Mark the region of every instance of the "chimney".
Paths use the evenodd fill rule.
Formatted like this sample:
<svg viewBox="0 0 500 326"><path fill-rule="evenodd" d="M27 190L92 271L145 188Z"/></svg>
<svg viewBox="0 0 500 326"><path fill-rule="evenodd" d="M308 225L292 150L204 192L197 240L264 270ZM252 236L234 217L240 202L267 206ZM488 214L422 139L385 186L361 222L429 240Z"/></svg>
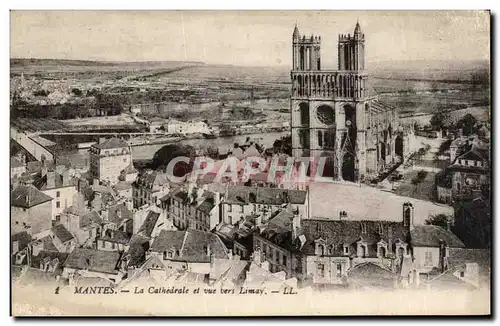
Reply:
<svg viewBox="0 0 500 326"><path fill-rule="evenodd" d="M211 255L211 248L209 243L206 247L206 254L209 258Z"/></svg>
<svg viewBox="0 0 500 326"><path fill-rule="evenodd" d="M47 179L46 185L48 189L52 189L56 187L55 180L56 175L55 171L47 171L46 177Z"/></svg>
<svg viewBox="0 0 500 326"><path fill-rule="evenodd" d="M56 165L56 171L58 174L62 174L65 169L65 166L63 165Z"/></svg>
<svg viewBox="0 0 500 326"><path fill-rule="evenodd" d="M407 231L411 231L414 227L413 220L414 212L414 208L411 202L405 202L403 205L403 224Z"/></svg>
<svg viewBox="0 0 500 326"><path fill-rule="evenodd" d="M293 240L298 239L296 238L300 235L301 229L301 217L298 211L294 211L294 213L292 221L292 230Z"/></svg>
<svg viewBox="0 0 500 326"><path fill-rule="evenodd" d="M253 256L253 262L258 265L260 266L261 262L262 262L260 249L258 249L254 251Z"/></svg>
<svg viewBox="0 0 500 326"><path fill-rule="evenodd" d="M447 270L447 258L446 256L447 246L444 240L439 240L439 262L440 272L443 273Z"/></svg>
<svg viewBox="0 0 500 326"><path fill-rule="evenodd" d="M103 210L101 213L101 215L104 221L108 221L108 210Z"/></svg>
<svg viewBox="0 0 500 326"><path fill-rule="evenodd" d="M389 253L392 253L393 239L393 233L392 226L388 226L388 249Z"/></svg>
<svg viewBox="0 0 500 326"><path fill-rule="evenodd" d="M68 169L64 169L61 174L62 178L62 184L63 186L67 186L71 184L70 183L69 170Z"/></svg>

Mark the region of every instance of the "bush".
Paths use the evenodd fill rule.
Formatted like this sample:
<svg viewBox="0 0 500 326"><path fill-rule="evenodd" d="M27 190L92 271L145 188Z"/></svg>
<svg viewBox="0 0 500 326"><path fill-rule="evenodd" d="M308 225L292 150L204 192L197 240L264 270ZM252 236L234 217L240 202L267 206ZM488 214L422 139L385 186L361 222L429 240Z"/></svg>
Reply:
<svg viewBox="0 0 500 326"><path fill-rule="evenodd" d="M416 185L422 182L426 177L428 173L428 172L424 170L420 170L414 178L412 178L411 183L414 185Z"/></svg>

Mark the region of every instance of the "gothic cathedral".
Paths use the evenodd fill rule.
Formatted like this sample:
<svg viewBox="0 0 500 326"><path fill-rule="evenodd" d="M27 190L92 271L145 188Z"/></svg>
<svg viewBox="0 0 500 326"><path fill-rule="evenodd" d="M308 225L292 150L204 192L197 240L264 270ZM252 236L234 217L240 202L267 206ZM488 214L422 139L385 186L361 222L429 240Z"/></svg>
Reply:
<svg viewBox="0 0 500 326"><path fill-rule="evenodd" d="M398 130L398 119L394 108L379 101L376 95L372 94L368 82L368 75L365 69L365 37L358 22L355 27L353 35L338 35L338 70L321 70L321 37L300 35L297 25L293 33L293 67L291 73L292 87L291 102L292 150L295 158L312 157L317 163L319 157L325 157L326 164L323 175L351 182L360 182L369 177L377 175L383 168L397 160L402 160L405 155L403 133Z"/></svg>

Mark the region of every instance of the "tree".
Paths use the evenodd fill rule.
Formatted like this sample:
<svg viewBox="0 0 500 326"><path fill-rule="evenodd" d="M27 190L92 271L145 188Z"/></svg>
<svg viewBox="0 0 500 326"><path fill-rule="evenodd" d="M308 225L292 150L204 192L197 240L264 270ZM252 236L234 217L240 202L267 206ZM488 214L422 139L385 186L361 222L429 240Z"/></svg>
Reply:
<svg viewBox="0 0 500 326"><path fill-rule="evenodd" d="M82 91L80 89L76 88L72 88L71 93L72 93L76 96L80 96L82 95Z"/></svg>
<svg viewBox="0 0 500 326"><path fill-rule="evenodd" d="M452 218L453 217L443 214L436 214L438 215L434 215L428 218L425 222L426 225L433 225L442 227L445 229L449 228L448 227L448 223L451 222Z"/></svg>
<svg viewBox="0 0 500 326"><path fill-rule="evenodd" d="M292 155L292 144L291 135L289 136L284 136L281 138L276 140L273 144L273 151L276 153L281 153L286 154L290 156Z"/></svg>
<svg viewBox="0 0 500 326"><path fill-rule="evenodd" d="M437 112L432 116L430 120L430 124L433 128L434 130L438 130L443 128L444 125L447 118L448 118L447 114L446 114L442 112Z"/></svg>
<svg viewBox="0 0 500 326"><path fill-rule="evenodd" d="M173 144L168 144L159 149L154 155L152 160L151 167L154 169L165 169L172 160L177 157L187 157L190 159L190 163L181 162L177 163L173 172L174 176L181 177L190 172L192 169L196 152L195 148L189 145Z"/></svg>
<svg viewBox="0 0 500 326"><path fill-rule="evenodd" d="M474 128L477 122L476 118L470 114L467 114L459 120L456 125L457 128L462 129L462 133L464 136L468 136L472 134L474 132Z"/></svg>

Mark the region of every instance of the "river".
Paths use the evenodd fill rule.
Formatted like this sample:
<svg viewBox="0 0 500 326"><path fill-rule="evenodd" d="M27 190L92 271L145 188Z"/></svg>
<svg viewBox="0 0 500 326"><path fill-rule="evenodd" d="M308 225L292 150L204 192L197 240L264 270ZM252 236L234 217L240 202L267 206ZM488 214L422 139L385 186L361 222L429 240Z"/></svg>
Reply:
<svg viewBox="0 0 500 326"><path fill-rule="evenodd" d="M228 137L221 137L213 139L190 139L182 140L178 143L185 145L190 145L196 148L201 148L211 146L218 148L221 152L225 152L230 148L232 148L234 143L242 144L246 141L247 137L257 141L265 147L267 148L272 146L275 140L290 134L289 130L284 132L273 132L258 134L244 135L240 135ZM132 156L134 160L144 160L151 159L156 152L166 144L156 144L152 145L136 146L132 147ZM81 150L76 150L64 152L59 156L69 159L77 168L85 168L88 164L88 149L79 149Z"/></svg>

